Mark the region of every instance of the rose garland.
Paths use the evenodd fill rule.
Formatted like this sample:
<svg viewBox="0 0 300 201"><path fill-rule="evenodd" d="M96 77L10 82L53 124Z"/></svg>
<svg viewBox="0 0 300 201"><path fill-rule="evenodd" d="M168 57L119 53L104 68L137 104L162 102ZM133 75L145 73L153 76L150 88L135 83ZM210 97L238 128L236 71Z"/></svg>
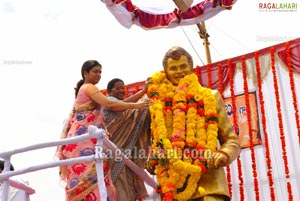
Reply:
<svg viewBox="0 0 300 201"><path fill-rule="evenodd" d="M151 117L152 151L148 163L148 169L153 170L161 189L164 201L170 201L175 199L181 201L190 199L196 193L201 195L205 195L205 189L197 186L201 176L206 170L206 159L216 150L217 144L217 135L218 131L217 122L216 101L211 89L205 88L199 84L197 76L194 74L187 75L181 79L178 86L174 86L166 77L165 73L159 72L152 76L152 82L148 87L148 95L152 102L150 109Z"/></svg>

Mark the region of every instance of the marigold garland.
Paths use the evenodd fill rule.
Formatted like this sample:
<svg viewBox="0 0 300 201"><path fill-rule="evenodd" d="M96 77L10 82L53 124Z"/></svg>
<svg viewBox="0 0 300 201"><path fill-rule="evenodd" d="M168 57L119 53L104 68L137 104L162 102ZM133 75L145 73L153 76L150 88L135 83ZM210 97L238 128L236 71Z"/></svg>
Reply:
<svg viewBox="0 0 300 201"><path fill-rule="evenodd" d="M212 83L211 74L211 65L210 62L207 66L208 78L208 86L211 87L212 87Z"/></svg>
<svg viewBox="0 0 300 201"><path fill-rule="evenodd" d="M230 196L232 196L232 192L233 188L232 181L231 170L230 166L226 166L226 174L228 185L229 192ZM223 92L223 87L222 72L222 68L221 70L222 66L221 63L218 63L218 77L219 89L217 89L221 92ZM222 98L224 98L223 93L221 93Z"/></svg>
<svg viewBox="0 0 300 201"><path fill-rule="evenodd" d="M235 133L238 133L237 121L237 117L235 103L235 96L234 87L233 76L234 72L233 71L232 60L228 58L229 79L230 87L230 92L232 103L232 107L233 121L234 129ZM244 190L244 182L242 168L242 164L239 156L237 159L238 173L238 177L240 182L239 184L240 196L240 200L242 201L245 199Z"/></svg>
<svg viewBox="0 0 300 201"><path fill-rule="evenodd" d="M261 115L262 121L262 125L264 137L265 150L266 160L268 170L267 174L269 182L270 190L270 194L271 200L275 200L275 194L274 183L273 179L272 166L270 154L269 142L267 129L266 120L266 115L264 107L264 98L262 88L262 86L261 71L259 59L259 53L257 52L255 52L255 64L257 75L257 80L258 92L260 104Z"/></svg>
<svg viewBox="0 0 300 201"><path fill-rule="evenodd" d="M285 135L283 124L282 116L280 99L279 94L279 89L278 85L277 74L275 64L274 46L270 48L271 60L271 66L273 77L274 86L275 92L276 102L277 110L277 114L279 125L280 138L282 150L282 157L284 162L285 176L287 180L289 180L290 176L289 166L286 148ZM293 200L292 188L291 185L290 181L288 181L287 182L287 188L289 200Z"/></svg>
<svg viewBox="0 0 300 201"><path fill-rule="evenodd" d="M253 142L252 126L251 117L251 113L249 99L249 91L248 87L247 76L246 71L247 73L246 65L246 61L245 56L243 56L241 57L243 77L244 85L245 101L247 113L247 119L250 145L251 158L252 162L252 170L254 181L254 187L256 200L260 200L259 185L257 175L257 171L256 162L255 164L256 159L254 147Z"/></svg>
<svg viewBox="0 0 300 201"><path fill-rule="evenodd" d="M298 133L298 141L300 146L300 122L298 106L296 92L294 79L293 68L292 69L293 63L292 65L291 51L289 42L287 42L285 43L287 59L287 64L289 75L289 77L291 89L293 100L293 104L295 112L295 116L297 129Z"/></svg>
<svg viewBox="0 0 300 201"><path fill-rule="evenodd" d="M175 86L168 80L164 72L158 72L152 76L152 82L148 87L148 95L152 103L150 107L151 118L152 144L152 151L148 164L148 168L153 170L161 189L163 196L163 201L179 200L184 201L192 198L193 194L198 191L201 195L205 195L205 189L197 186L201 176L206 170L206 158L217 149L217 135L218 131L217 124L217 120L216 101L211 89L205 88L200 85L198 81L198 77L194 74L190 74L181 79L179 85Z"/></svg>

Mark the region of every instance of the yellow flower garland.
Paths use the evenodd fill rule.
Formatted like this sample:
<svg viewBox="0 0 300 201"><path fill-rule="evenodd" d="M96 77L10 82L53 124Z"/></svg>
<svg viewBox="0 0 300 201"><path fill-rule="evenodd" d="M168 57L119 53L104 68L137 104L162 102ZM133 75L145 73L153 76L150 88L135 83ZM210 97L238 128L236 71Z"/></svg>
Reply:
<svg viewBox="0 0 300 201"><path fill-rule="evenodd" d="M198 187L198 182L201 176L206 170L206 158L210 155L203 153L208 150L210 154L216 150L217 142L217 134L218 130L217 125L216 101L211 89L205 88L200 85L195 74L186 75L180 82L178 86L174 86L166 77L165 73L159 72L152 76L152 82L148 87L148 95L152 102L150 109L151 116L152 146L152 153L148 162L148 168L153 170L162 191L164 201L169 201L173 200L184 201L192 198L197 190L200 195L204 195L205 191L202 187Z"/></svg>

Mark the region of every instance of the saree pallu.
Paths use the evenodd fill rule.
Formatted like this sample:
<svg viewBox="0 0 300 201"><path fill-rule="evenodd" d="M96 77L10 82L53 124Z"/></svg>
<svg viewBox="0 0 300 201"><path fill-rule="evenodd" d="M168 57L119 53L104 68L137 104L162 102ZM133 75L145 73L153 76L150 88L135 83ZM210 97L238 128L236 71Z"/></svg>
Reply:
<svg viewBox="0 0 300 201"><path fill-rule="evenodd" d="M95 161L90 162L78 163L65 166L61 166L60 169L61 178L66 182L66 201L100 201L100 195L98 187L96 168ZM101 106L92 101L86 101L82 103L75 102L74 108L67 121L62 135L62 139L77 136L79 136L88 132L88 126L93 125L106 130ZM58 155L60 159L66 159L73 158L95 154L95 149L96 139L93 138L73 144L69 144L58 148ZM108 161L104 159L103 164L105 178L104 178L106 189L108 197L110 201L115 201L117 200L114 186L111 180L110 171L108 165Z"/></svg>
<svg viewBox="0 0 300 201"><path fill-rule="evenodd" d="M120 148L125 154L129 158L136 164L141 168L144 169L147 159L150 142L150 115L149 110L140 110L136 109L134 110L128 110L121 112L116 113L112 111L110 112L106 112L107 116L105 116L108 131L111 135L110 140ZM143 180L130 169L120 161L122 159L117 157L110 160L111 176L115 186L117 190L117 194L118 200L134 201L139 198L149 197Z"/></svg>

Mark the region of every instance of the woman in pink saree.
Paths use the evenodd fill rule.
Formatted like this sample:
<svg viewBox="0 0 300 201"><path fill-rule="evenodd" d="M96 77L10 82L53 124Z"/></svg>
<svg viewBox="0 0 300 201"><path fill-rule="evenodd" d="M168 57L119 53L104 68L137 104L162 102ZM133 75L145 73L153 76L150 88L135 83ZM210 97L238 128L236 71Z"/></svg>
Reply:
<svg viewBox="0 0 300 201"><path fill-rule="evenodd" d="M115 100L110 100L95 86L101 78L102 68L101 64L95 60L88 60L83 65L81 71L82 79L77 83L77 87L75 89L75 102L72 110L65 124L61 138L63 139L81 135L87 133L87 129L90 124L106 130L105 123L102 111L104 106L116 111L121 111L129 109L135 109L148 108L148 101L138 102L139 103L126 102ZM77 163L60 167L60 176L66 183L66 201L100 201L100 194L98 188L97 176L95 164L95 161L91 162ZM95 153L95 149L96 139L91 139L89 140L85 140L75 144L70 144L58 147L57 151L57 155L61 160L83 156L91 155ZM109 201L115 201L117 200L115 188L111 179L110 173L106 159L104 162L104 168L105 182L107 193Z"/></svg>

